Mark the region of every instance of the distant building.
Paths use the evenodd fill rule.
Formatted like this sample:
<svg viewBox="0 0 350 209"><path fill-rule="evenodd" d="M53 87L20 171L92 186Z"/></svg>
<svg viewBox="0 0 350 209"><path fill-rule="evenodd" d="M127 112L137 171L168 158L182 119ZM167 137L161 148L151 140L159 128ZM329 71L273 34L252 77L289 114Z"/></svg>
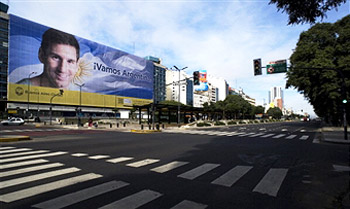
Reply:
<svg viewBox="0 0 350 209"><path fill-rule="evenodd" d="M8 63L8 44L9 20L9 16L7 13L8 9L8 5L4 4L5 3L0 2L0 111L4 111L6 107L7 95L7 81L8 73L7 75Z"/></svg>
<svg viewBox="0 0 350 209"><path fill-rule="evenodd" d="M162 101L166 100L166 71L167 67L166 67L161 64L161 60L162 59L151 56L148 56L144 58L151 61L152 61L154 66L154 103L158 103Z"/></svg>
<svg viewBox="0 0 350 209"><path fill-rule="evenodd" d="M229 94L229 86L226 80L223 78L216 77L209 74L208 73L207 81L216 88L216 95L217 93L216 101L222 101L226 99L226 98Z"/></svg>
<svg viewBox="0 0 350 209"><path fill-rule="evenodd" d="M180 102L183 104L189 105L193 106L193 82L187 74L183 71L180 71L168 69L166 71L166 100L171 100L175 101ZM180 82L180 94L179 91L179 80ZM157 91L157 89L154 90Z"/></svg>
<svg viewBox="0 0 350 209"><path fill-rule="evenodd" d="M269 92L269 104L273 103L275 107L279 107L282 111L283 109L283 105L284 107L283 100L283 94L282 87L272 87Z"/></svg>
<svg viewBox="0 0 350 209"><path fill-rule="evenodd" d="M241 88L239 89L229 88L229 95L238 95L240 96L245 100L251 104L251 105L256 106L256 99L253 98L244 93L243 89Z"/></svg>

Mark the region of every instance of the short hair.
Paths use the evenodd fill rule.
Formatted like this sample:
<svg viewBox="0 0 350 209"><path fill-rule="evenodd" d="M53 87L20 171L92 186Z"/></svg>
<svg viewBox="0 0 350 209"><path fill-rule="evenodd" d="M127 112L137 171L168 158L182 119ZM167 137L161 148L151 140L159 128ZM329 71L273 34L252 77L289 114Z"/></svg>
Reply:
<svg viewBox="0 0 350 209"><path fill-rule="evenodd" d="M53 44L63 44L72 46L76 48L77 57L77 61L79 59L80 55L80 47L78 42L76 38L72 35L55 29L51 28L44 32L43 36L42 34L41 50L42 49L44 54L46 54L46 50Z"/></svg>

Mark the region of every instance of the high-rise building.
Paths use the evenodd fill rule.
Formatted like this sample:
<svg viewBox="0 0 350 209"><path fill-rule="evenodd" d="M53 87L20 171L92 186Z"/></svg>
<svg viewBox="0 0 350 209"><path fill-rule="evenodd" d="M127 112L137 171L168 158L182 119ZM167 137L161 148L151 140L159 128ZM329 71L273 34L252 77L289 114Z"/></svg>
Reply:
<svg viewBox="0 0 350 209"><path fill-rule="evenodd" d="M8 5L4 4L5 3L0 2L0 111L4 111L6 106L7 96L7 80L8 58L8 34L9 16L7 13L8 9Z"/></svg>
<svg viewBox="0 0 350 209"><path fill-rule="evenodd" d="M279 107L282 111L283 107L283 94L282 87L272 87L269 92L269 104L273 103L275 107Z"/></svg>
<svg viewBox="0 0 350 209"><path fill-rule="evenodd" d="M148 56L144 58L151 61L152 61L154 66L154 103L158 103L165 100L166 98L166 80L165 82L166 75L166 71L167 67L163 66L161 63L161 59L156 57L150 56Z"/></svg>
<svg viewBox="0 0 350 209"><path fill-rule="evenodd" d="M183 104L189 105L193 105L193 82L185 72L176 70L167 69L166 72L166 81L167 85L166 90L166 100L171 100L179 102ZM180 94L179 91L179 84L180 86Z"/></svg>

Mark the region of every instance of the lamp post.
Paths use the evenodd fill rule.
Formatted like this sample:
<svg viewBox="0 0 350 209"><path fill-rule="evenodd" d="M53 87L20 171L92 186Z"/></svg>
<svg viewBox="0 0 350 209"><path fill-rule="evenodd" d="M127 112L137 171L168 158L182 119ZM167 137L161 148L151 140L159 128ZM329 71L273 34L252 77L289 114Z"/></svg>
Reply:
<svg viewBox="0 0 350 209"><path fill-rule="evenodd" d="M174 64L174 68L179 71L179 75L178 86L179 86L178 91L179 91L178 98L178 125L180 128L180 97L181 93L180 82L180 71L185 69L188 67L185 67L181 69L180 69L176 66Z"/></svg>
<svg viewBox="0 0 350 209"><path fill-rule="evenodd" d="M85 83L81 84L74 83L78 86L79 86L80 91L79 98L79 107L77 111L78 119L78 127L81 126L81 120L80 116L81 110L81 95L82 97L81 92L82 87L86 84Z"/></svg>
<svg viewBox="0 0 350 209"><path fill-rule="evenodd" d="M26 114L28 117L29 120L29 113L28 115L29 111L29 106L30 92L30 79L31 75L36 74L38 73L36 72L31 72L28 76L28 85L27 100L27 110Z"/></svg>
<svg viewBox="0 0 350 209"><path fill-rule="evenodd" d="M55 98L57 96L62 96L64 92L64 90L62 89L58 90L61 91L57 94L55 94L51 97L50 102L50 125L52 125L52 102L53 98Z"/></svg>

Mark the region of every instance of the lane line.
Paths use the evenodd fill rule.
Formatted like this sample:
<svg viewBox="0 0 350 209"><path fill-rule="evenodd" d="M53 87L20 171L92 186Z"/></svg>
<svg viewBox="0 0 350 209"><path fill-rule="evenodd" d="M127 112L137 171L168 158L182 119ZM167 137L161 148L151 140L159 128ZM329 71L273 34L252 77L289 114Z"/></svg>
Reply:
<svg viewBox="0 0 350 209"><path fill-rule="evenodd" d="M15 153L3 155L0 155L0 158L6 158L19 156L26 155L37 154L50 152L47 150L39 150L35 151L25 152Z"/></svg>
<svg viewBox="0 0 350 209"><path fill-rule="evenodd" d="M172 209L203 209L207 208L207 205L202 204L191 201L185 200L183 201L171 208Z"/></svg>
<svg viewBox="0 0 350 209"><path fill-rule="evenodd" d="M63 169L49 172L37 174L29 176L18 178L0 182L1 184L1 188L5 188L17 185L35 181L52 177L66 174L75 172L80 171L80 169L73 167L71 168Z"/></svg>
<svg viewBox="0 0 350 209"><path fill-rule="evenodd" d="M177 168L185 165L189 163L190 162L174 161L173 162L166 164L162 166L157 167L150 170L158 173L164 173Z"/></svg>
<svg viewBox="0 0 350 209"><path fill-rule="evenodd" d="M7 164L0 164L0 169L4 169L17 167L29 165L38 164L49 162L49 161L44 159L40 159L38 160L34 160L19 162Z"/></svg>
<svg viewBox="0 0 350 209"><path fill-rule="evenodd" d="M242 177L249 171L254 167L251 166L237 166L235 167L218 178L212 182L210 183L223 186L230 187Z"/></svg>
<svg viewBox="0 0 350 209"><path fill-rule="evenodd" d="M105 183L95 186L72 193L63 196L50 200L34 205L32 206L34 207L44 209L58 209L66 207L74 204L97 196L102 194L122 188L129 185L130 184L125 182L119 181L113 181Z"/></svg>
<svg viewBox="0 0 350 209"><path fill-rule="evenodd" d="M131 167L137 168L149 165L160 161L159 159L144 159L146 160L139 161L132 163L126 165L126 166Z"/></svg>
<svg viewBox="0 0 350 209"><path fill-rule="evenodd" d="M106 162L113 163L119 163L131 160L135 159L132 157L119 157L117 158L106 160Z"/></svg>
<svg viewBox="0 0 350 209"><path fill-rule="evenodd" d="M66 152L59 151L59 152L50 153L46 154L31 155L29 156L21 157L5 159L0 159L0 164L6 162L8 162L17 161L30 159L37 158L49 157L61 155L66 154L68 153Z"/></svg>
<svg viewBox="0 0 350 209"><path fill-rule="evenodd" d="M50 163L52 164L48 164L37 166L29 167L21 169L13 170L5 172L0 172L0 177L12 176L13 175L19 174L26 173L34 171L42 170L50 168L59 167L65 165L61 163Z"/></svg>
<svg viewBox="0 0 350 209"><path fill-rule="evenodd" d="M82 175L57 181L25 189L6 194L0 195L0 201L8 203L19 200L34 196L40 194L62 188L82 182L88 181L91 180L102 177L102 175L91 173L83 175Z"/></svg>
<svg viewBox="0 0 350 209"><path fill-rule="evenodd" d="M258 192L264 194L270 195L271 196L276 197L280 187L287 174L288 170L289 169L277 169L271 168L262 179L256 186L253 190L253 192Z"/></svg>
<svg viewBox="0 0 350 209"><path fill-rule="evenodd" d="M158 198L161 196L162 196L162 194L151 190L144 190L139 192L112 203L102 207L99 209L135 209Z"/></svg>
<svg viewBox="0 0 350 209"><path fill-rule="evenodd" d="M207 163L200 166L182 174L181 174L177 176L183 178L187 179L192 180L214 169L219 166L221 165L219 164L213 164Z"/></svg>

